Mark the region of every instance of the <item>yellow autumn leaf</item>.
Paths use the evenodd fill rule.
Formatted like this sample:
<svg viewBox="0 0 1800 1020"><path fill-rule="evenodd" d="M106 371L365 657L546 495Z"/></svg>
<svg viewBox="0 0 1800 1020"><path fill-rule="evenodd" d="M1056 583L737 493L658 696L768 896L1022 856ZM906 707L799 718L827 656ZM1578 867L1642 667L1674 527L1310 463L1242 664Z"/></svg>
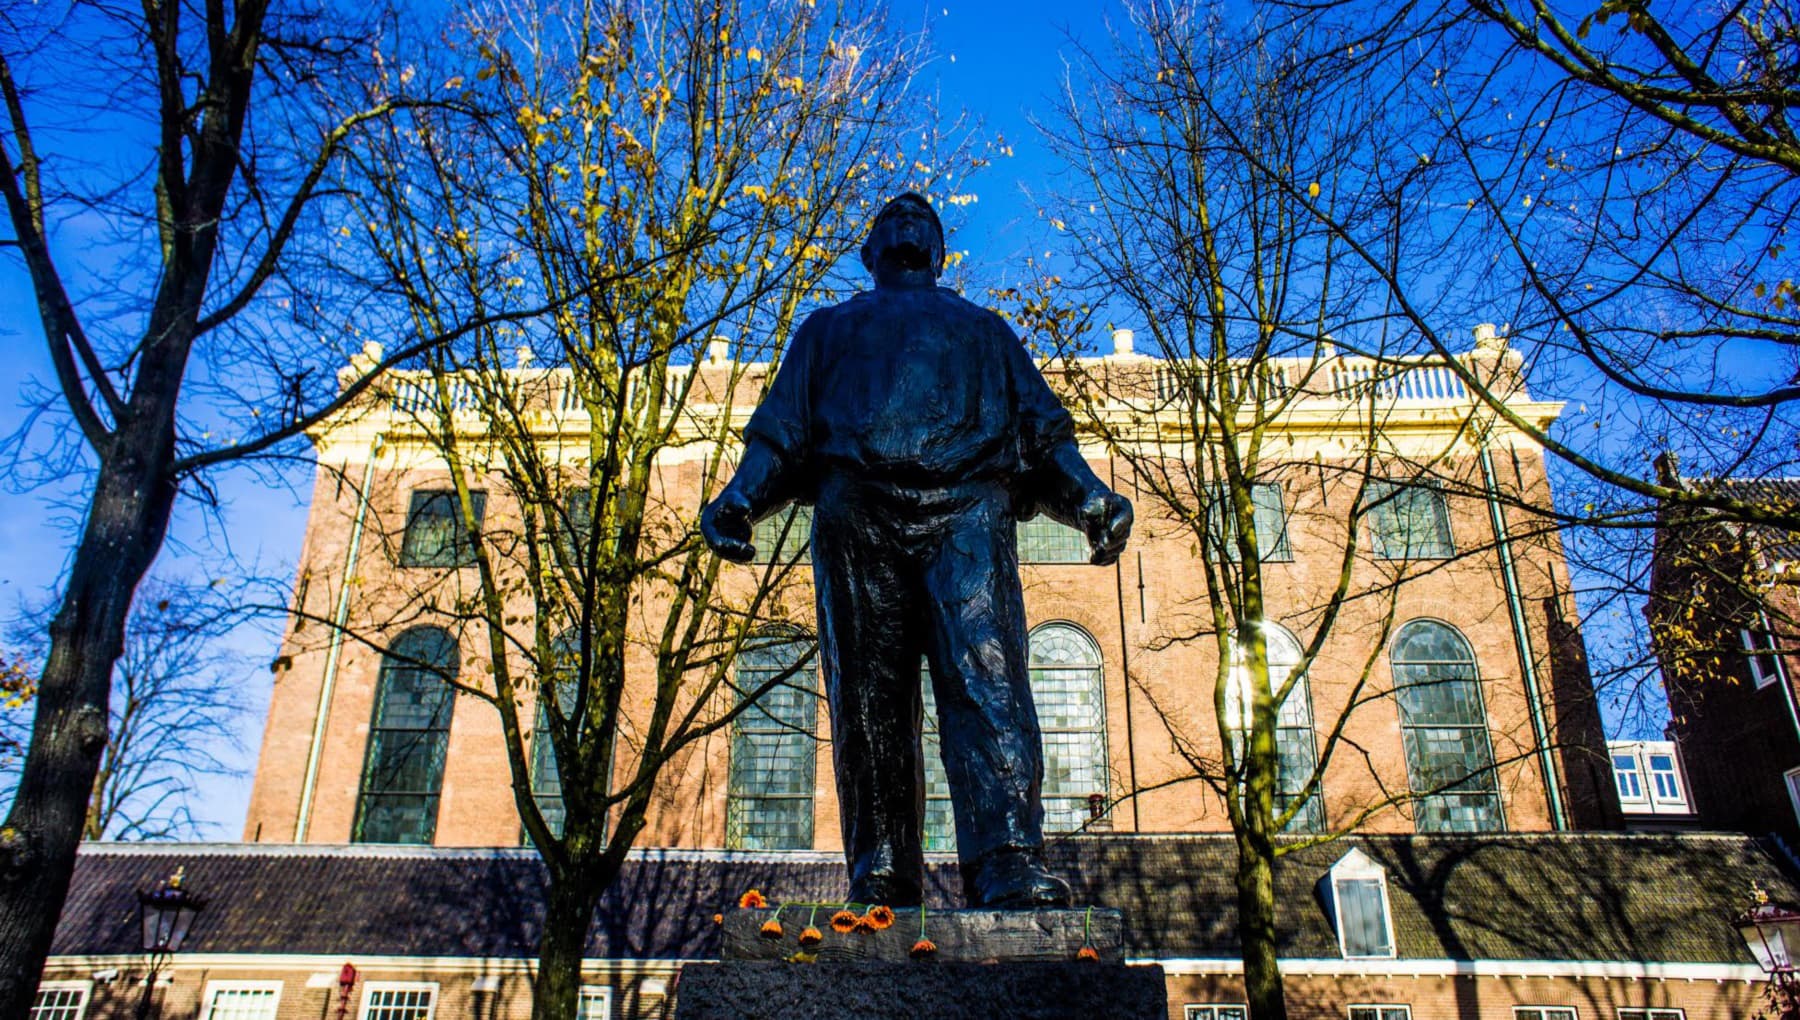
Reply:
<svg viewBox="0 0 1800 1020"><path fill-rule="evenodd" d="M1309 184L1307 191L1310 198L1317 199L1322 191L1319 183L1315 181Z"/></svg>

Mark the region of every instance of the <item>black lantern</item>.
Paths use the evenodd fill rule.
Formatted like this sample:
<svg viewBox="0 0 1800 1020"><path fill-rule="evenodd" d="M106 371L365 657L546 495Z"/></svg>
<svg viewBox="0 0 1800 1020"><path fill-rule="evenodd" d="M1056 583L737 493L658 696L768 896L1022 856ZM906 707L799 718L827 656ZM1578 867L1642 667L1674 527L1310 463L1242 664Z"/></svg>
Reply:
<svg viewBox="0 0 1800 1020"><path fill-rule="evenodd" d="M1777 1016L1782 1020L1800 1019L1800 983L1796 957L1800 955L1800 912L1791 907L1772 902L1758 889L1753 891L1757 902L1733 922L1760 967L1771 976L1771 990Z"/></svg>
<svg viewBox="0 0 1800 1020"><path fill-rule="evenodd" d="M184 887L184 869L179 869L156 890L139 892L143 950L152 954L172 953L180 949L198 912L204 907L205 901L195 896Z"/></svg>
<svg viewBox="0 0 1800 1020"><path fill-rule="evenodd" d="M136 1013L137 1020L148 1020L151 1014L158 971L169 955L180 949L187 937L196 916L206 903L184 887L184 869L179 869L155 890L138 892L143 948L149 958L143 994L139 1001Z"/></svg>

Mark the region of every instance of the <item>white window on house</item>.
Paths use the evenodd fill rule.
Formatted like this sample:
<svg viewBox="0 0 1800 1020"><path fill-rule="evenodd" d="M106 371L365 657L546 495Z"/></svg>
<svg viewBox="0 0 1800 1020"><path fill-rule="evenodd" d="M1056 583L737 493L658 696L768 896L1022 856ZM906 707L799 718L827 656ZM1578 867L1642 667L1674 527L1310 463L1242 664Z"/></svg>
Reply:
<svg viewBox="0 0 1800 1020"><path fill-rule="evenodd" d="M1576 1011L1573 1007L1553 1006L1516 1006L1513 1011L1513 1020L1578 1020Z"/></svg>
<svg viewBox="0 0 1800 1020"><path fill-rule="evenodd" d="M611 1020L612 988L607 986L583 985L580 990L577 1016L577 1020Z"/></svg>
<svg viewBox="0 0 1800 1020"><path fill-rule="evenodd" d="M1617 1013L1617 1020L1685 1020L1685 1014L1683 1010L1676 1008L1618 1008Z"/></svg>
<svg viewBox="0 0 1800 1020"><path fill-rule="evenodd" d="M1103 669L1099 647L1084 632L1068 624L1051 623L1036 628L1029 636L1030 685L1042 734L1044 776L1042 786L1045 832L1078 831L1089 818L1089 796L1109 793L1106 744Z"/></svg>
<svg viewBox="0 0 1800 1020"><path fill-rule="evenodd" d="M1304 791L1317 766L1317 751L1307 678L1302 675L1277 710L1276 749L1279 761L1274 807L1277 817L1287 812ZM1303 656L1300 644L1285 628L1268 623L1263 627L1271 695L1279 691ZM1235 653L1226 707L1228 726L1237 737L1234 746L1241 745L1241 735L1249 730L1248 707L1252 697L1250 671ZM1284 831L1299 833L1320 832L1324 827L1324 815L1319 788L1315 787L1289 820Z"/></svg>
<svg viewBox="0 0 1800 1020"><path fill-rule="evenodd" d="M1231 1004L1186 1004L1183 1020L1249 1020L1247 1006Z"/></svg>
<svg viewBox="0 0 1800 1020"><path fill-rule="evenodd" d="M1771 633L1767 628L1760 627L1753 629L1740 629L1740 640L1751 676L1758 689L1764 688L1781 677L1783 667Z"/></svg>
<svg viewBox="0 0 1800 1020"><path fill-rule="evenodd" d="M736 663L736 682L741 696L756 698L735 720L728 775L727 846L736 850L812 849L815 775L817 750L816 723L818 703L810 641L764 634L745 647Z"/></svg>
<svg viewBox="0 0 1800 1020"><path fill-rule="evenodd" d="M438 986L434 983L367 982L365 988L360 1020L432 1020Z"/></svg>
<svg viewBox="0 0 1800 1020"><path fill-rule="evenodd" d="M1348 1010L1348 1020L1411 1020L1410 1006L1393 1004L1376 1004L1374 1005L1351 1005Z"/></svg>
<svg viewBox="0 0 1800 1020"><path fill-rule="evenodd" d="M1670 741L1610 741L1608 747L1619 801L1622 809L1629 814L1687 814L1691 812L1675 744Z"/></svg>
<svg viewBox="0 0 1800 1020"><path fill-rule="evenodd" d="M1645 792L1637 754L1629 752L1615 752L1611 756L1616 788L1621 805L1627 808L1648 805L1648 799Z"/></svg>
<svg viewBox="0 0 1800 1020"><path fill-rule="evenodd" d="M1800 820L1800 767L1786 771L1784 775L1791 802L1794 808L1797 820Z"/></svg>
<svg viewBox="0 0 1800 1020"><path fill-rule="evenodd" d="M1089 562L1090 552L1086 536L1079 530L1064 524L1046 515L1040 514L1030 519L1019 522L1015 531L1019 558L1022 563L1050 564L1063 563L1085 564Z"/></svg>
<svg viewBox="0 0 1800 1020"><path fill-rule="evenodd" d="M282 986L281 982L254 982L217 981L208 983L203 997L204 1005L203 1020L275 1020Z"/></svg>
<svg viewBox="0 0 1800 1020"><path fill-rule="evenodd" d="M82 1020L89 997L89 985L85 982L56 982L46 981L40 983L34 1003L29 1014L29 1020Z"/></svg>
<svg viewBox="0 0 1800 1020"><path fill-rule="evenodd" d="M1385 869L1359 849L1353 848L1335 863L1326 877L1326 898L1338 937L1342 955L1347 959L1372 958L1392 958L1396 955L1387 894ZM1388 1020L1384 1013L1378 1020Z"/></svg>

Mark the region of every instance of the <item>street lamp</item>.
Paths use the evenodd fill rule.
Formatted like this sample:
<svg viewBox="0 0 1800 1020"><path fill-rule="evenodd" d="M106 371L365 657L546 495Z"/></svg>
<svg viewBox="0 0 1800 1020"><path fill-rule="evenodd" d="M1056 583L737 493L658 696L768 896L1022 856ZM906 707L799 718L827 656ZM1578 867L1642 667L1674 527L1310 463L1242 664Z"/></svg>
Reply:
<svg viewBox="0 0 1800 1020"><path fill-rule="evenodd" d="M169 955L181 948L199 911L205 906L205 901L193 895L184 885L184 868L179 869L153 891L138 891L143 949L150 958L144 992L137 1009L137 1020L147 1020L150 1014L158 972Z"/></svg>
<svg viewBox="0 0 1800 1020"><path fill-rule="evenodd" d="M1797 976L1796 956L1800 954L1800 913L1790 907L1770 902L1760 890L1755 890L1756 903L1733 922L1761 969L1770 975L1772 992L1778 1011L1778 1020L1800 1020L1800 980Z"/></svg>

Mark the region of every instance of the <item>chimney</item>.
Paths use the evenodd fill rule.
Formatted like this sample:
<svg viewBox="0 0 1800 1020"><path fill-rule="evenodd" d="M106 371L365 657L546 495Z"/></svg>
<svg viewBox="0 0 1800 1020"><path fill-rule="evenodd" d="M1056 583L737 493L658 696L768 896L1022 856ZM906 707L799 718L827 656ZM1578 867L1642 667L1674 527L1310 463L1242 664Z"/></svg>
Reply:
<svg viewBox="0 0 1800 1020"><path fill-rule="evenodd" d="M1474 327L1473 331L1476 351L1488 352L1504 352L1508 346L1504 330L1491 323L1481 323Z"/></svg>
<svg viewBox="0 0 1800 1020"><path fill-rule="evenodd" d="M709 339L706 358L708 363L715 365L721 364L728 360L730 353L730 342L728 338L721 336L714 336Z"/></svg>
<svg viewBox="0 0 1800 1020"><path fill-rule="evenodd" d="M1134 344L1134 331L1124 328L1115 328L1112 333L1113 351L1113 357L1129 357L1135 355Z"/></svg>

